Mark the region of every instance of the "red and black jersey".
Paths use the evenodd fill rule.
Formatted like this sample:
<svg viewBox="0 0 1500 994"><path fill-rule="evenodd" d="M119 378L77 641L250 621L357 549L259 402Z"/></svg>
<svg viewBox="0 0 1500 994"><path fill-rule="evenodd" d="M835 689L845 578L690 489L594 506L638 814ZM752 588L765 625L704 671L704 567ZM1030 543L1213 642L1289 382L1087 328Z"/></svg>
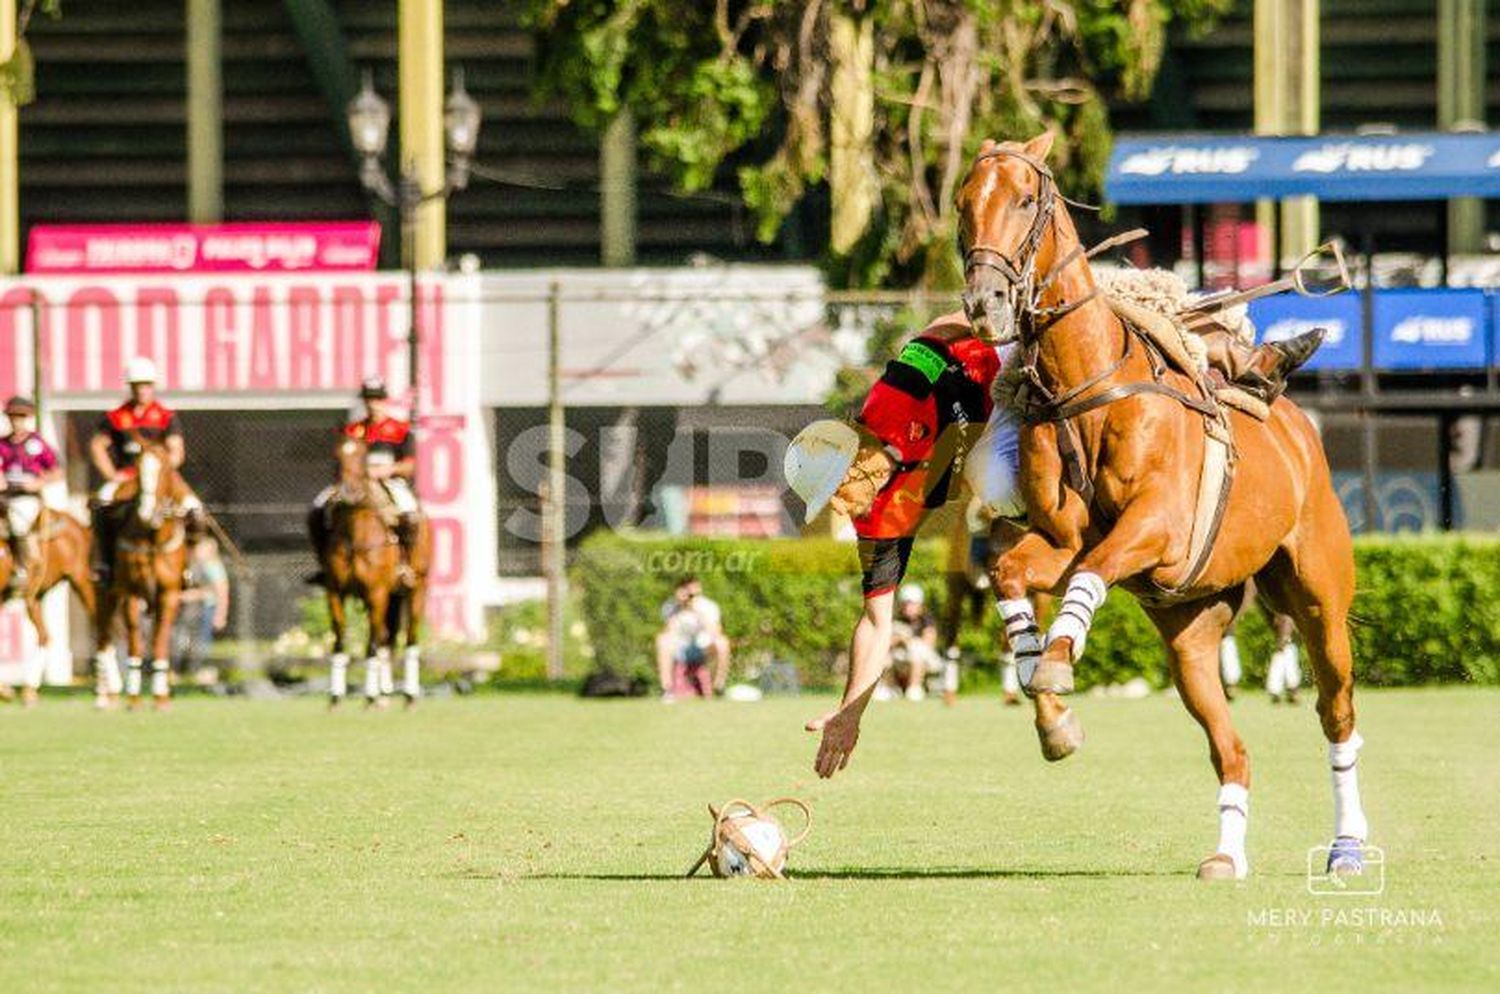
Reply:
<svg viewBox="0 0 1500 994"><path fill-rule="evenodd" d="M386 418L376 421L367 419L346 424L343 431L346 436L364 441L367 447L367 456L382 461L398 462L413 457L414 450L409 423L395 418Z"/></svg>
<svg viewBox="0 0 1500 994"><path fill-rule="evenodd" d="M868 394L859 421L882 442L898 465L892 479L879 494L870 512L853 523L860 538L899 538L913 536L928 509L943 505L968 453L983 431L993 407L991 387L1001 364L994 348L970 334L949 340L923 335L909 341Z"/></svg>
<svg viewBox="0 0 1500 994"><path fill-rule="evenodd" d="M104 414L96 431L109 435L111 461L120 470L133 468L141 451L141 446L135 436L152 443L162 443L168 438L182 435L177 416L172 410L155 401L143 407L137 407L131 400Z"/></svg>

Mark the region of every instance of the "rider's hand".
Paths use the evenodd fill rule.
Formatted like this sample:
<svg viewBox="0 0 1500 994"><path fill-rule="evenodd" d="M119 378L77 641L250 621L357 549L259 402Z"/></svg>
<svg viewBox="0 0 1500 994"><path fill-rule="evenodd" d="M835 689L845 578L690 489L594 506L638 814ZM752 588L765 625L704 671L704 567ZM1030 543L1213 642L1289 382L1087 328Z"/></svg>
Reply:
<svg viewBox="0 0 1500 994"><path fill-rule="evenodd" d="M862 707L844 706L807 723L806 730L810 732L822 732L822 737L814 767L819 777L828 778L846 766L858 740L862 713Z"/></svg>
<svg viewBox="0 0 1500 994"><path fill-rule="evenodd" d="M371 479L382 480L389 478L392 474L392 467L385 464L374 464L367 467L367 474Z"/></svg>

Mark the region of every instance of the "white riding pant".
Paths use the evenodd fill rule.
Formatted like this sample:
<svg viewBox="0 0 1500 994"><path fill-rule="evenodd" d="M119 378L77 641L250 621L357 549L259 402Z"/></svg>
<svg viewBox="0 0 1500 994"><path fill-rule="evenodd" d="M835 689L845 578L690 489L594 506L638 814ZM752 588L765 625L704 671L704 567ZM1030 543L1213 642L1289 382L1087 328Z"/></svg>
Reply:
<svg viewBox="0 0 1500 994"><path fill-rule="evenodd" d="M43 502L39 496L31 494L22 494L7 498L7 520L12 534L20 538L28 535L35 524L43 507Z"/></svg>
<svg viewBox="0 0 1500 994"><path fill-rule="evenodd" d="M404 515L417 513L420 509L414 492L408 480L402 477L390 477L378 482L399 514ZM323 509L333 498L339 490L337 485L329 485L314 498L313 504L314 508Z"/></svg>
<svg viewBox="0 0 1500 994"><path fill-rule="evenodd" d="M107 481L96 491L95 502L101 505L109 505L115 503L115 498L118 490L124 481ZM196 494L190 491L177 505L184 511L197 511L202 509L202 504Z"/></svg>

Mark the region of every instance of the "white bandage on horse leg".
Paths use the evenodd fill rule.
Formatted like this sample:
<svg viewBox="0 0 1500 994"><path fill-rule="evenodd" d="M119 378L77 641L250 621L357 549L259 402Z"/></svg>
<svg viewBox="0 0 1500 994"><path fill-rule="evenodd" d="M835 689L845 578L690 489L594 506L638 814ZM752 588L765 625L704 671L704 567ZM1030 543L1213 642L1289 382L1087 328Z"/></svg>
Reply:
<svg viewBox="0 0 1500 994"><path fill-rule="evenodd" d="M1233 634L1225 634L1221 640L1219 648L1219 655L1221 679L1224 686L1230 688L1238 686L1242 678L1242 669L1240 653L1236 638Z"/></svg>
<svg viewBox="0 0 1500 994"><path fill-rule="evenodd" d="M1002 689L1004 694L1009 695L1019 694L1021 689L1015 652L1007 652L1001 658Z"/></svg>
<svg viewBox="0 0 1500 994"><path fill-rule="evenodd" d="M335 698L343 698L347 693L347 673L350 659L346 653L336 653L331 656L330 667L330 695Z"/></svg>
<svg viewBox="0 0 1500 994"><path fill-rule="evenodd" d="M125 684L126 693L132 697L139 697L142 687L142 660L138 657L130 657L127 662L127 670Z"/></svg>
<svg viewBox="0 0 1500 994"><path fill-rule="evenodd" d="M375 700L380 697L381 677L381 665L377 656L369 656L366 661L364 692L365 697L370 700Z"/></svg>
<svg viewBox="0 0 1500 994"><path fill-rule="evenodd" d="M406 646L403 655L403 679L402 692L409 697L419 697L421 692L420 677L420 648L416 646Z"/></svg>
<svg viewBox="0 0 1500 994"><path fill-rule="evenodd" d="M1019 679L1022 684L1029 682L1042 649L1042 640L1034 608L1029 599L1024 597L1016 599L1002 599L997 602L997 608L1002 618L1008 642L1019 670Z"/></svg>
<svg viewBox="0 0 1500 994"><path fill-rule="evenodd" d="M1104 601L1107 589L1101 577L1092 572L1079 571L1071 578L1056 617L1049 628L1046 640L1048 644L1063 638L1071 639L1070 656L1073 661L1077 661L1083 653L1086 637L1096 611Z"/></svg>
<svg viewBox="0 0 1500 994"><path fill-rule="evenodd" d="M169 664L167 660L158 658L153 660L152 665L151 690L153 697L164 698L170 696L169 669Z"/></svg>
<svg viewBox="0 0 1500 994"><path fill-rule="evenodd" d="M1298 648L1296 642L1291 642L1282 649L1283 661L1284 684L1287 690L1295 690L1301 685L1301 677Z"/></svg>
<svg viewBox="0 0 1500 994"><path fill-rule="evenodd" d="M394 693L394 684L391 652L389 648L382 648L376 653L379 661L380 685L380 691L382 695L389 695Z"/></svg>
<svg viewBox="0 0 1500 994"><path fill-rule="evenodd" d="M123 686L123 680L114 646L111 646L95 654L95 667L96 691L101 694L112 695L121 693Z"/></svg>
<svg viewBox="0 0 1500 994"><path fill-rule="evenodd" d="M45 647L38 646L26 654L22 669L23 685L35 691L40 688L42 681L45 667L47 651Z"/></svg>
<svg viewBox="0 0 1500 994"><path fill-rule="evenodd" d="M1362 808L1358 783L1357 766L1358 754L1363 744L1362 738L1356 731L1343 743L1329 743L1328 750L1335 806L1334 837L1348 837L1364 840L1368 839L1368 823Z"/></svg>
<svg viewBox="0 0 1500 994"><path fill-rule="evenodd" d="M1226 783L1221 785L1218 795L1218 804L1220 824L1220 834L1217 852L1230 857L1234 864L1236 879L1246 878L1249 869L1245 846L1248 823L1248 789L1242 785L1235 783Z"/></svg>

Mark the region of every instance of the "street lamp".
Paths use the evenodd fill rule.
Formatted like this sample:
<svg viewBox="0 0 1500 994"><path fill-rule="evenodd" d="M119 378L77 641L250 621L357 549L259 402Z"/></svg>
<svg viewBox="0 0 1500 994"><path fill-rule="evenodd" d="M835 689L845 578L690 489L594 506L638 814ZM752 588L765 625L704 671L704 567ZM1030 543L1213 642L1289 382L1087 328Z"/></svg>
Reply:
<svg viewBox="0 0 1500 994"><path fill-rule="evenodd" d="M418 422L418 365L420 353L420 334L415 233L419 206L444 198L467 187L472 160L477 148L482 112L479 105L466 90L461 68L454 72L453 87L445 103L443 119L448 162L443 186L434 190L423 190L420 179L408 165L403 165L394 183L381 161L387 146L391 117L389 104L374 90L371 71L365 70L361 90L349 103L346 110L351 141L361 159L359 179L365 189L399 212L409 286L409 371L411 398L410 415L415 439Z"/></svg>

